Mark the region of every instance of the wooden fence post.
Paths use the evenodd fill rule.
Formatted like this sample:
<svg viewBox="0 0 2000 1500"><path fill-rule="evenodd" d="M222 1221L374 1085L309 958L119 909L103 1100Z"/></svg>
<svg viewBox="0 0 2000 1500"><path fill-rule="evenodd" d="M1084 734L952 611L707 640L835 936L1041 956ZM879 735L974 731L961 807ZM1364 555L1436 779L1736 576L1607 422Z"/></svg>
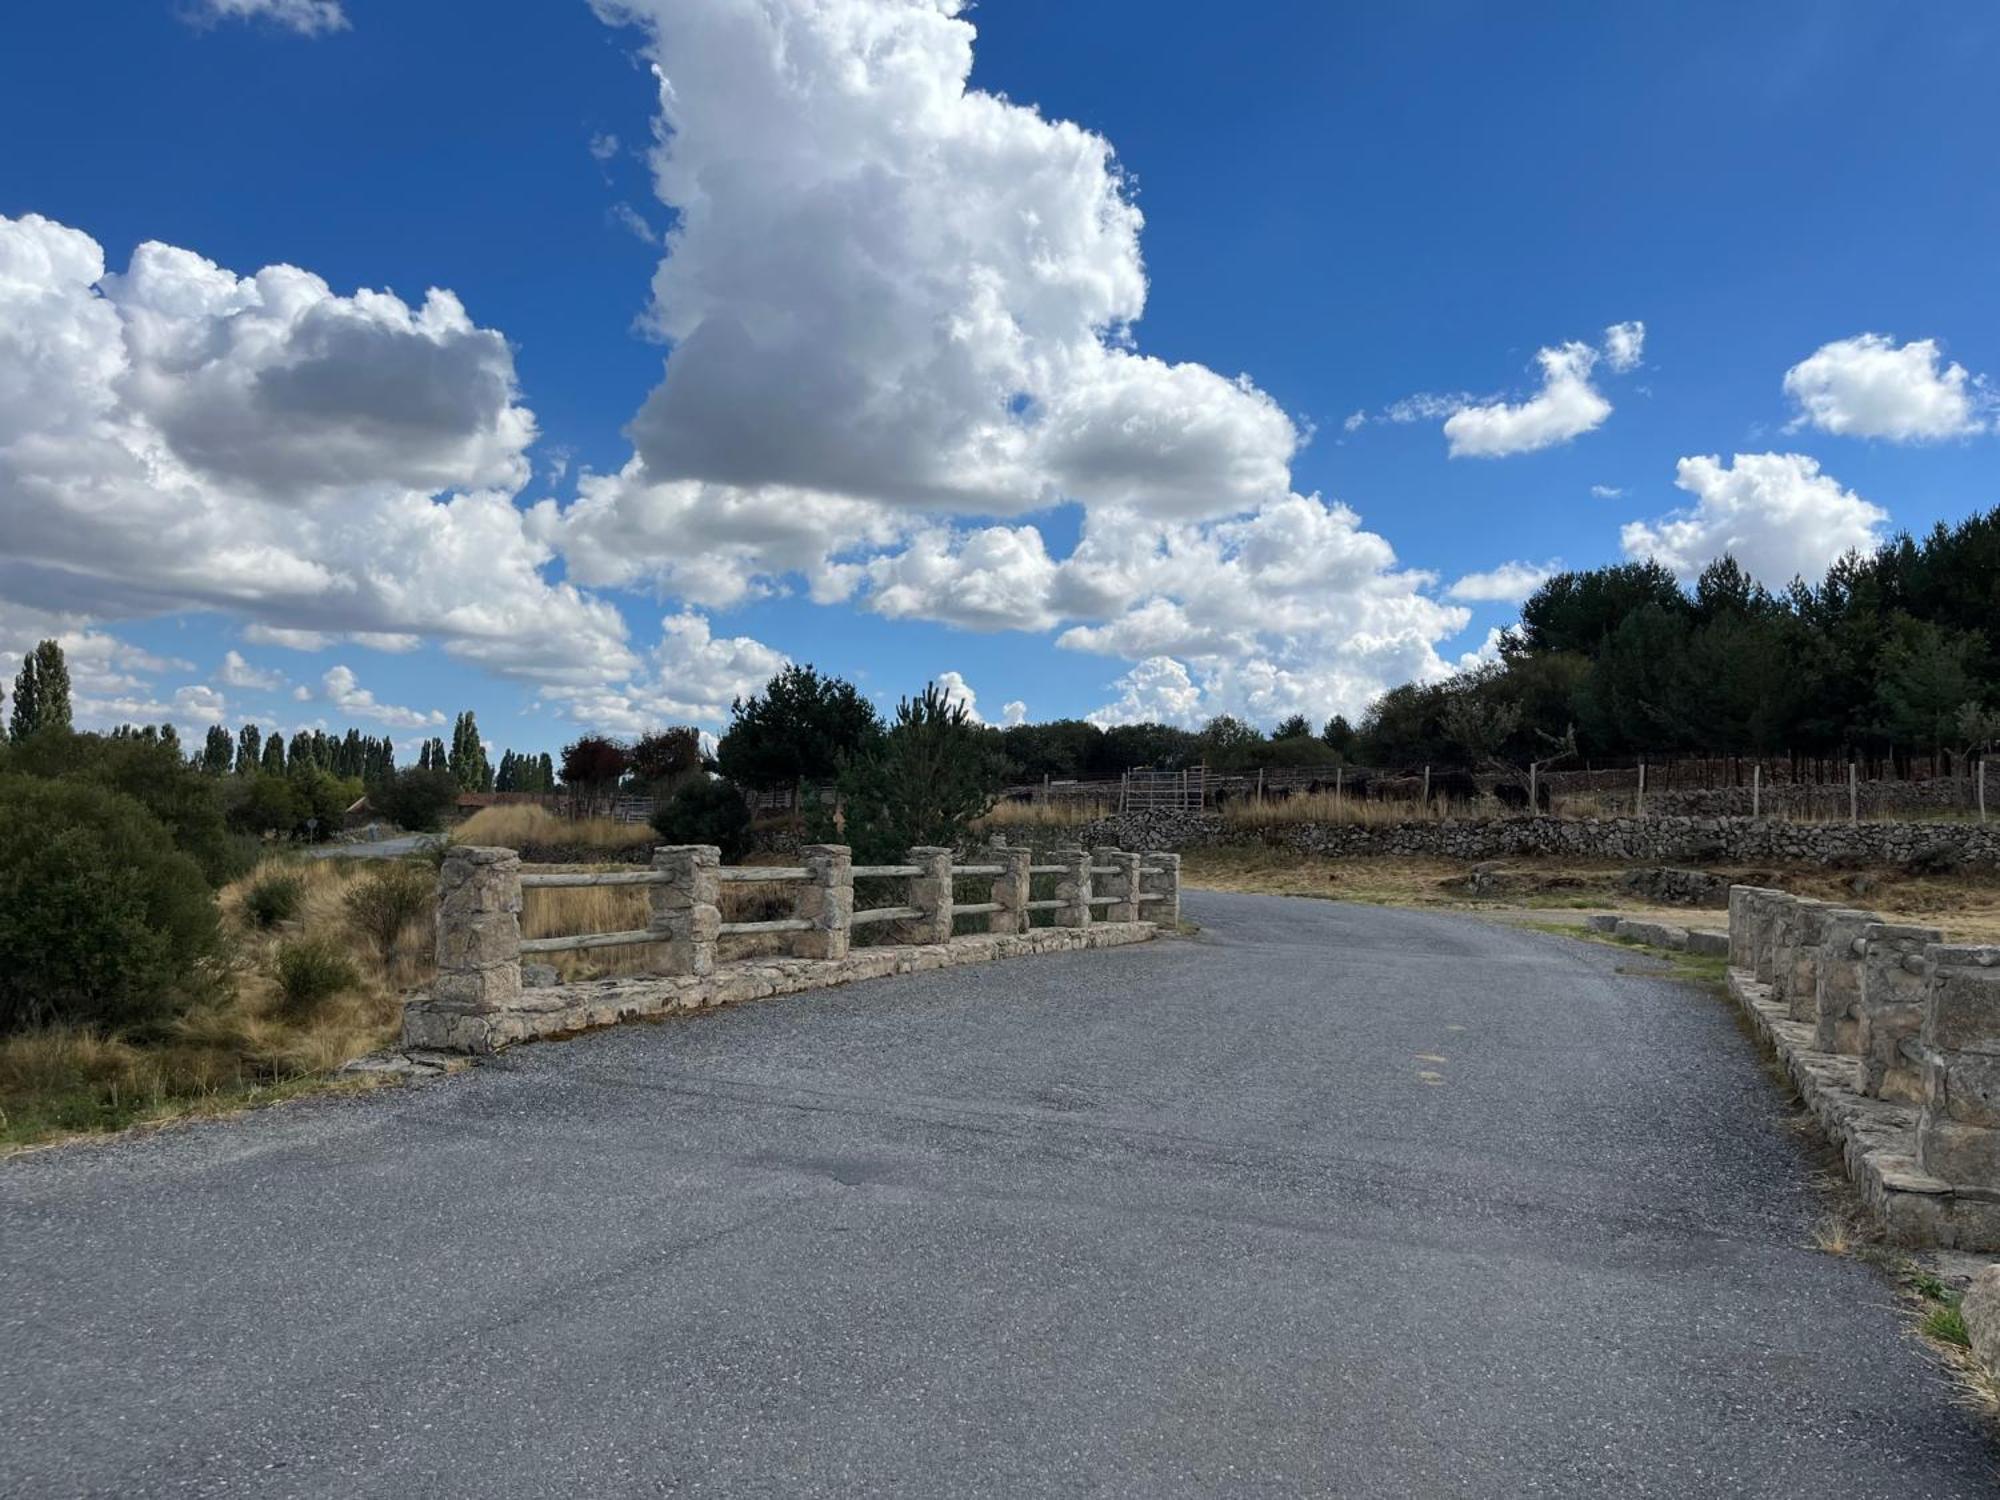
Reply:
<svg viewBox="0 0 2000 1500"><path fill-rule="evenodd" d="M1753 819L1760 817L1761 789L1761 761L1753 766L1752 791L1752 815Z"/></svg>
<svg viewBox="0 0 2000 1500"><path fill-rule="evenodd" d="M1858 824L1858 768L1855 761L1850 760L1848 781L1849 787L1850 824Z"/></svg>
<svg viewBox="0 0 2000 1500"><path fill-rule="evenodd" d="M1985 772L1986 760L1983 753L1976 764L1977 803L1979 821L1983 824L1987 821L1986 806L1986 777Z"/></svg>
<svg viewBox="0 0 2000 1500"><path fill-rule="evenodd" d="M1647 778L1647 763L1643 758L1639 761L1638 770L1637 795L1637 816L1643 819L1645 812L1645 798Z"/></svg>

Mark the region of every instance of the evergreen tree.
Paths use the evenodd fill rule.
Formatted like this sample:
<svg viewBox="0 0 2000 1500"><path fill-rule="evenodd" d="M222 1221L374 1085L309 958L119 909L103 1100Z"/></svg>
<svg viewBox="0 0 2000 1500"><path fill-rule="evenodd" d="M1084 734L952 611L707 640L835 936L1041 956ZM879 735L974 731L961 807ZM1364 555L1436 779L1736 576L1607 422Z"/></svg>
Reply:
<svg viewBox="0 0 2000 1500"><path fill-rule="evenodd" d="M453 740L446 767L463 790L475 792L492 790L493 772L477 727L474 713L469 710L459 714L454 726Z"/></svg>
<svg viewBox="0 0 2000 1500"><path fill-rule="evenodd" d="M534 790L543 793L552 793L555 789L555 773L553 757L550 752L542 752L539 757Z"/></svg>
<svg viewBox="0 0 2000 1500"><path fill-rule="evenodd" d="M229 772L233 763L234 745L232 738L226 729L219 725L213 725L207 730L201 760L201 768L206 773L220 776Z"/></svg>
<svg viewBox="0 0 2000 1500"><path fill-rule="evenodd" d="M282 777L286 772L286 744L281 733L274 731L264 742L261 753L260 768L263 774Z"/></svg>
<svg viewBox="0 0 2000 1500"><path fill-rule="evenodd" d="M68 731L72 723L70 680L63 652L56 640L42 640L25 658L14 684L14 704L11 720L11 738L20 740L45 729Z"/></svg>
<svg viewBox="0 0 2000 1500"><path fill-rule="evenodd" d="M262 736L259 727L253 723L243 725L238 734L234 767L235 773L239 775L250 775L258 769L262 746Z"/></svg>

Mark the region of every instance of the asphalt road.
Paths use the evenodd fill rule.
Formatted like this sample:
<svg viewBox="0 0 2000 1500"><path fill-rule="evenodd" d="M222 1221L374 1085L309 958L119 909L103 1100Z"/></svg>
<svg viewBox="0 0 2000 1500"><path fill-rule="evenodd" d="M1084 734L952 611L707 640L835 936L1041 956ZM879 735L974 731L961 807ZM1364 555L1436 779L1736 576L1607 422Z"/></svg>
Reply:
<svg viewBox="0 0 2000 1500"><path fill-rule="evenodd" d="M1275 898L1193 896L1201 938L895 979L513 1051L486 1069L374 1098L309 1102L240 1121L0 1163L0 1493L9 1496L1647 1496L1926 1497L1992 1494L1994 1453L1868 1268L1808 1249L1816 1211L1803 1146L1726 1005L1695 989L1635 974L1633 954L1462 919Z"/></svg>

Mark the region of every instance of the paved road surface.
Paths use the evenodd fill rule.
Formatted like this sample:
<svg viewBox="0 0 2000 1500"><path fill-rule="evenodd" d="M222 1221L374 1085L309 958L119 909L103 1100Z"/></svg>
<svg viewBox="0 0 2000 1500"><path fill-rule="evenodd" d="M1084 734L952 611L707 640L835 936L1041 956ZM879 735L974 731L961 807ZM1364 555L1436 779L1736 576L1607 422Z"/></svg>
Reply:
<svg viewBox="0 0 2000 1500"><path fill-rule="evenodd" d="M0 1165L0 1493L9 1496L1413 1496L1930 1497L1992 1494L1994 1456L1866 1268L1805 1249L1816 1207L1778 1098L1722 1002L1662 979L1618 974L1632 954L1460 919L1274 898L1198 896L1201 939L902 978L512 1052L491 1068L372 1100L324 1101L109 1149L68 1150Z"/></svg>

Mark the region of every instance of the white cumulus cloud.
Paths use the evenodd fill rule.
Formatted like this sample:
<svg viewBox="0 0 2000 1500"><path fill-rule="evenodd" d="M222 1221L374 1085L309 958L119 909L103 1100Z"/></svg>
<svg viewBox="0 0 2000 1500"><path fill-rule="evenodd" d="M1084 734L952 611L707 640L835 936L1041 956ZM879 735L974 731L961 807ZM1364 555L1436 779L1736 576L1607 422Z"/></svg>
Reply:
<svg viewBox="0 0 2000 1500"><path fill-rule="evenodd" d="M1590 381L1598 352L1586 343L1574 341L1538 352L1544 382L1538 394L1520 403L1499 402L1465 407L1446 419L1443 427L1451 456L1496 457L1535 451L1566 442L1601 425L1613 409Z"/></svg>
<svg viewBox="0 0 2000 1500"><path fill-rule="evenodd" d="M1884 438L1899 442L1932 441L1987 431L1993 398L1984 380L1973 376L1958 362L1945 363L1939 344L1933 339L1912 340L1899 346L1888 336L1868 333L1827 343L1785 373L1784 390L1799 410L1792 427L1810 426L1835 435Z"/></svg>
<svg viewBox="0 0 2000 1500"><path fill-rule="evenodd" d="M1509 562L1487 571L1469 573L1456 580L1446 591L1447 597L1461 601L1517 603L1527 598L1559 568L1561 564L1553 562L1537 565L1520 562Z"/></svg>
<svg viewBox="0 0 2000 1500"><path fill-rule="evenodd" d="M1829 564L1852 549L1867 550L1879 544L1888 514L1821 471L1816 459L1797 453L1737 454L1727 466L1715 455L1682 458L1677 467L1676 485L1696 498L1694 505L1650 522L1633 521L1622 528L1621 539L1628 557L1656 559L1683 578L1692 578L1709 562L1727 552L1767 586L1781 587L1797 575L1815 582Z"/></svg>
<svg viewBox="0 0 2000 1500"><path fill-rule="evenodd" d="M978 712L976 692L967 682L962 674L956 671L945 671L937 675L935 683L949 705L963 707L969 720L976 725L985 722Z"/></svg>
<svg viewBox="0 0 2000 1500"><path fill-rule="evenodd" d="M216 674L217 680L228 686L240 689L262 691L278 691L287 684L283 673L255 667L237 651L231 649L226 652L223 661Z"/></svg>
<svg viewBox="0 0 2000 1500"><path fill-rule="evenodd" d="M438 710L422 711L378 702L371 691L361 688L354 672L345 665L335 665L322 676L322 688L325 697L343 716L373 720L394 728L413 729L440 726L445 722L445 715Z"/></svg>

